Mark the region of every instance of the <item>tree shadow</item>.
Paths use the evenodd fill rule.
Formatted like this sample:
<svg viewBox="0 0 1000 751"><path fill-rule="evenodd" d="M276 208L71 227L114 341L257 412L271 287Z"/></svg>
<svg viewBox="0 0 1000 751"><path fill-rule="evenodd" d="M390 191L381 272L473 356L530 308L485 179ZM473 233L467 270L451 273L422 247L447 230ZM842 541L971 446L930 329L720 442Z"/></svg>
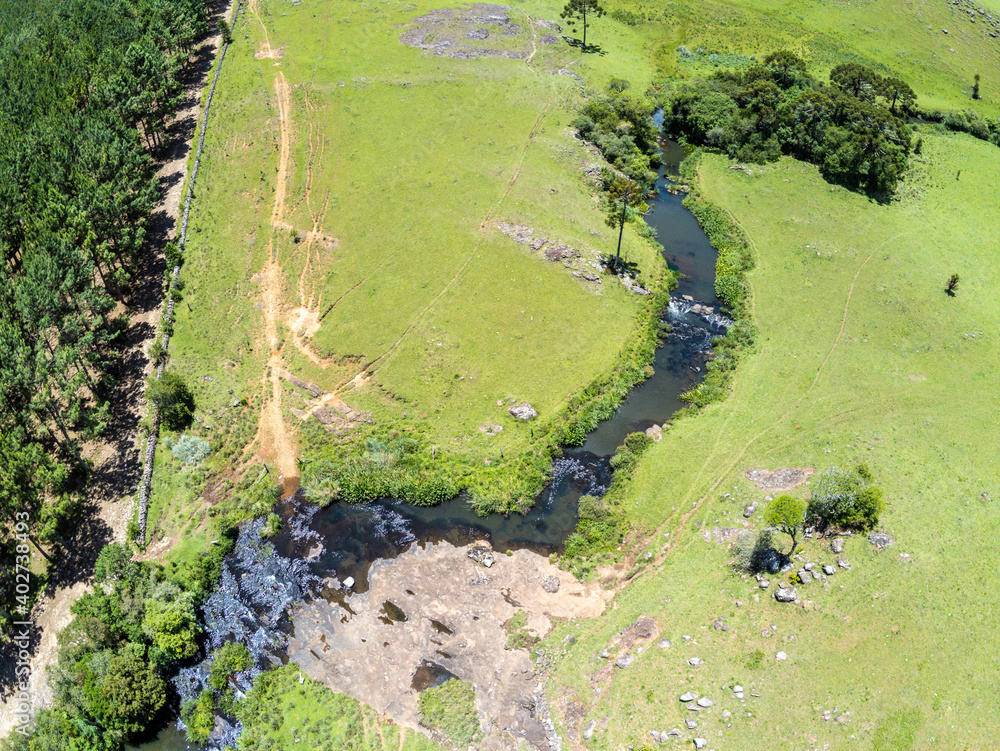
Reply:
<svg viewBox="0 0 1000 751"><path fill-rule="evenodd" d="M606 56L607 52L599 45L595 44L584 44L581 40L569 37L563 37L571 47L579 48L584 54L596 54L600 56Z"/></svg>

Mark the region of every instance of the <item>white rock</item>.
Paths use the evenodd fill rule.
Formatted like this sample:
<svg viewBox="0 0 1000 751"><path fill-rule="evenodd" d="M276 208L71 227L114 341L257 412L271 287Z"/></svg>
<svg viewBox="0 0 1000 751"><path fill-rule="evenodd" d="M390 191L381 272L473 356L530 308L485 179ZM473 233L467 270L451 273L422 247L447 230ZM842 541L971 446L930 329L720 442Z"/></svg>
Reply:
<svg viewBox="0 0 1000 751"><path fill-rule="evenodd" d="M697 705L703 708L708 708L713 706L713 701L707 697L703 696L697 700Z"/></svg>
<svg viewBox="0 0 1000 751"><path fill-rule="evenodd" d="M787 654L783 651L779 651L776 655L776 660L779 661L785 661L787 658Z"/></svg>
<svg viewBox="0 0 1000 751"><path fill-rule="evenodd" d="M698 657L693 657L688 660L688 664L692 665L693 666L697 666L701 664L702 660Z"/></svg>
<svg viewBox="0 0 1000 751"><path fill-rule="evenodd" d="M699 737L693 738L693 741L696 749L704 749L708 742L704 739Z"/></svg>
<svg viewBox="0 0 1000 751"><path fill-rule="evenodd" d="M345 589L351 589L355 582L354 578L349 576L345 578L342 584Z"/></svg>
<svg viewBox="0 0 1000 751"><path fill-rule="evenodd" d="M733 692L736 693L744 693L744 689L741 685L737 685L733 687Z"/></svg>
<svg viewBox="0 0 1000 751"><path fill-rule="evenodd" d="M679 697L680 702L692 702L697 698L697 694L691 692L687 692Z"/></svg>

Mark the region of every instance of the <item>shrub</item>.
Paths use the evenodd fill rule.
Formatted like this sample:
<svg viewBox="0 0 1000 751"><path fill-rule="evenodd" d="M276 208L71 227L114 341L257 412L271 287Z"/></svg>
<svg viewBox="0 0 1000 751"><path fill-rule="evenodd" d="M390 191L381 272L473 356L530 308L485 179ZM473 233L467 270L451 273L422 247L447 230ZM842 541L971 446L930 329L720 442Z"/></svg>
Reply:
<svg viewBox="0 0 1000 751"><path fill-rule="evenodd" d="M127 566L131 558L131 553L125 545L118 543L112 543L104 546L99 554L95 564L94 578L97 583L114 582L124 577Z"/></svg>
<svg viewBox="0 0 1000 751"><path fill-rule="evenodd" d="M199 695L197 700L187 702L181 711L181 717L186 726L186 737L189 742L201 744L207 742L214 727L215 700L213 690L207 689Z"/></svg>
<svg viewBox="0 0 1000 751"><path fill-rule="evenodd" d="M210 445L208 441L191 435L184 435L175 443L170 446L171 452L175 458L185 464L191 465L195 465L201 462L210 452Z"/></svg>
<svg viewBox="0 0 1000 751"><path fill-rule="evenodd" d="M872 474L866 465L861 465L851 471L832 466L820 473L813 482L812 493L807 512L807 520L811 523L823 526L832 525L857 528L865 530L875 527L884 508L884 501L881 489L872 483Z"/></svg>
<svg viewBox="0 0 1000 751"><path fill-rule="evenodd" d="M792 547L788 555L792 554L797 546L798 536L802 529L806 510L806 503L788 494L784 494L771 501L764 513L764 519L767 524L788 535L792 538Z"/></svg>
<svg viewBox="0 0 1000 751"><path fill-rule="evenodd" d="M215 654L210 670L208 682L213 689L220 691L226 687L229 677L235 673L241 672L249 668L253 662L250 653L244 645L238 642L229 642L219 649Z"/></svg>
<svg viewBox="0 0 1000 751"><path fill-rule="evenodd" d="M156 408L165 427L171 430L181 430L189 426L192 420L195 407L194 396L184 381L182 377L175 373L166 370L159 379L150 381L147 388L147 398Z"/></svg>

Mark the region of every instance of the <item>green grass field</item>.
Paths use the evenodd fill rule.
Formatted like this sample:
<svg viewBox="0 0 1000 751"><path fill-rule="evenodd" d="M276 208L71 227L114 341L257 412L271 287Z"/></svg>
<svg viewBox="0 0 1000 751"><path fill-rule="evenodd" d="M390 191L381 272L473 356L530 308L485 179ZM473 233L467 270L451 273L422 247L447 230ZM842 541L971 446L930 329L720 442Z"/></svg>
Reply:
<svg viewBox="0 0 1000 751"><path fill-rule="evenodd" d="M990 288L999 270L995 198L1000 184L1000 150L970 137L922 127L923 149L894 202L884 206L824 182L815 167L788 159L743 174L715 155L704 158L698 178L704 197L731 212L752 240L758 258L753 277L758 350L740 366L729 398L677 423L644 457L631 488L629 511L659 562L621 592L614 609L597 621L564 624L546 642L556 655L548 693L583 708L586 719L569 729L576 738L591 719L600 722L588 748L654 747L648 731L681 728L683 738L704 737L710 748L978 749L995 747L1000 715L993 699L1000 649L994 626L998 613L991 578L1000 563L996 540L1000 528L998 446L997 302ZM882 64L910 79L923 106L959 109L972 105L962 83L976 71L994 77L997 43L956 24L944 3L754 3L673 5L670 12L688 16L686 28L637 25L650 41L650 65L663 64L654 40L673 33L670 44L757 55L786 43L808 55L814 68L853 58ZM743 476L751 468L850 466L868 462L890 499L881 526L896 542L879 552L862 537L848 539L844 555L853 569L798 589L808 607L778 604L758 583L735 572L731 548L702 538L713 527L743 527L743 506L766 495ZM642 614L655 618L668 650L651 640L626 671L610 667L617 637ZM809 539L799 551L803 560L835 563L827 543ZM689 690L714 699L713 708L694 715L677 698ZM944 58L925 26L948 27L953 57ZM998 99L987 92L975 109L993 116ZM962 277L956 298L943 293L952 272ZM686 76L700 71L674 61L674 71ZM730 690L738 683L747 689L742 701ZM684 717L696 717L698 729L685 728ZM577 637L570 648L560 643L569 632ZM597 657L610 644L611 661ZM808 484L791 492L807 498ZM721 616L729 630L712 627ZM759 511L748 528L761 527Z"/></svg>
<svg viewBox="0 0 1000 751"><path fill-rule="evenodd" d="M1000 186L1000 151L966 136L926 135L924 155L904 200L884 207L825 183L814 168L789 160L738 177L720 157L705 159L700 177L706 197L734 213L760 252L753 278L761 348L738 372L732 397L678 423L643 458L632 489L632 517L655 531L650 550L681 537L664 564L624 591L608 618L571 627L578 637L572 657L561 662L552 685L576 691L596 719L610 714L612 731L594 748L612 748L648 739L647 729L668 729L683 720L677 696L690 688L717 699L711 714L697 718L718 748L805 748L811 744L865 748L991 748L1000 716L992 696L998 664L997 605L989 575L1000 563L996 542L1000 526L996 407L1000 384L996 367L998 305L989 288L998 268L991 197ZM848 540L845 556L854 568L831 577L829 589L813 582L798 591L815 609L779 604L749 580L732 573L728 546L703 541L702 532L712 527L741 527L743 506L766 495L742 477L748 468L852 466L867 461L890 498L882 525L896 544L878 553L863 537ZM598 699L586 684L608 639L642 612L657 619L672 649L651 648ZM879 734L900 723L913 727L913 743L881 743ZM801 553L808 560L835 563L827 544L808 539ZM762 694L739 703L722 687L739 683ZM963 285L955 299L943 294L949 274L960 273ZM820 713L827 709L852 712L848 723L824 722ZM742 663L757 648L766 654L762 668L748 671ZM727 633L710 628L720 615L731 625ZM684 662L694 655L706 661L695 670ZM733 712L730 730L720 719L722 709ZM787 651L788 662L774 661L778 650ZM808 485L792 492L804 498Z"/></svg>
<svg viewBox="0 0 1000 751"><path fill-rule="evenodd" d="M755 245L758 266L752 275L759 346L738 369L730 397L676 423L644 457L628 495L629 515L658 561L629 585L602 619L560 625L544 646L555 661L547 690L558 718L572 702L600 724L588 747L611 749L651 744L649 731L685 726L677 696L689 689L716 701L696 719L709 748L981 749L995 747L1000 639L995 635L1000 481L997 465L997 301L990 286L999 271L994 199L1000 188L1000 150L987 143L925 126L922 148L895 201L884 206L825 182L814 167L788 159L739 173L717 155L704 158L698 179L704 197L731 212ZM805 55L816 74L845 59L871 63L909 80L922 106L999 113L997 41L942 2L684 2L607 4L655 19L629 26L606 16L587 35L606 55L538 45L531 65L495 56L472 61L433 56L398 43L399 27L435 4L267 4L242 18L222 80L185 276L191 311L182 305L172 366L196 381L202 417L228 427L234 409L256 426L257 410L274 398L264 367L276 354L295 376L333 392L376 358L371 378L341 396L384 426L419 420L428 439L448 451L493 460L500 443L513 454L530 443L497 400L528 399L545 415L613 362L639 303L606 281L599 296L490 227L506 220L587 248L609 239L578 167L589 159L567 132L582 83L557 71L573 71L595 90L617 75L639 86L709 70L678 61L676 46L755 56L786 45ZM732 569L729 547L702 539L710 528L742 526L742 506L765 495L743 477L749 468L850 466L866 461L889 498L882 525L896 544L879 552L862 538L849 539L844 555L853 569L799 589L809 606L782 605ZM596 655L642 613L656 619L669 650L650 642L627 670L612 669ZM278 74L289 82L288 187L280 232L272 226L281 144ZM179 525L197 499L197 483L170 479L161 517ZM259 274L271 259L280 269L271 344ZM282 380L282 417L291 426L307 397ZM320 315L336 302L311 336L293 332L295 308ZM802 558L831 564L835 557L819 540L805 540ZM556 4L523 3L513 13L554 20ZM629 236L628 253L652 270L649 247ZM256 59L265 33L285 57ZM972 103L968 93L975 71L983 76L983 101ZM485 421L506 426L498 442L476 430ZM952 272L962 277L956 298L943 293ZM497 43L531 50L524 34ZM741 701L730 690L737 682L748 690ZM248 407L223 407L243 395Z"/></svg>
<svg viewBox="0 0 1000 751"><path fill-rule="evenodd" d="M495 465L535 446L530 429L506 414L513 402L530 401L544 422L595 377L610 371L646 300L629 293L611 275L601 284L586 282L497 230L499 221L533 228L535 237L564 242L581 251L613 252L614 233L605 226L584 168L596 161L567 127L582 100L580 81L566 74L582 56L564 43L545 44L535 20L559 18L547 4L526 4L510 11L516 33L493 32L485 47L522 55L518 60L496 55L469 60L431 54L399 41L409 24L436 4L320 2L297 6L271 0L249 5L238 21L216 94L191 222L184 273L186 302L180 306L169 364L195 387L199 410L195 432L226 450L223 460L208 459L213 472L234 471L255 457L275 464L283 475L298 474L293 460L304 448L302 415L324 409L370 413L373 430L415 431L437 452ZM169 538L200 504L198 483L181 483L169 461L158 459L150 526ZM651 281L663 275L663 263L653 247L629 231L624 250ZM327 395L314 398L280 374L315 384ZM254 424L263 412L258 428L226 434L234 420ZM615 72L602 57L597 87ZM505 431L493 438L478 427L498 423Z"/></svg>

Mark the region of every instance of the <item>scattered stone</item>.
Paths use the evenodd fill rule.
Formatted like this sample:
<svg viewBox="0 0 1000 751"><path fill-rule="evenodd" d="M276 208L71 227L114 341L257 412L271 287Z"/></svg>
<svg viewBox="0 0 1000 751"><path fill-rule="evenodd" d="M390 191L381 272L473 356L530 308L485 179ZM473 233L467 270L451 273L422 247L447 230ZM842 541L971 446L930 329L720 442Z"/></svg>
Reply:
<svg viewBox="0 0 1000 751"><path fill-rule="evenodd" d="M603 659L607 659L611 656L610 655L607 649L604 649L599 655L599 657Z"/></svg>
<svg viewBox="0 0 1000 751"><path fill-rule="evenodd" d="M586 740L590 740L592 739L598 724L597 720L591 720L584 729L583 734L583 738Z"/></svg>
<svg viewBox="0 0 1000 751"><path fill-rule="evenodd" d="M560 581L557 577L551 576L543 576L541 580L541 585L544 591L551 593L555 593L559 591L560 585Z"/></svg>
<svg viewBox="0 0 1000 751"><path fill-rule="evenodd" d="M666 639L659 639L658 644L659 648L663 649L667 649L671 647L671 642Z"/></svg>
<svg viewBox="0 0 1000 751"><path fill-rule="evenodd" d="M495 424L488 424L482 424L478 426L479 430L489 436L493 436L498 434L503 431L503 426Z"/></svg>
<svg viewBox="0 0 1000 751"><path fill-rule="evenodd" d="M688 664L692 665L693 666L697 666L701 664L702 662L700 658L696 657L693 657L688 660Z"/></svg>
<svg viewBox="0 0 1000 751"><path fill-rule="evenodd" d="M738 694L740 693L744 693L744 688L740 685L735 685L733 688L733 692Z"/></svg>
<svg viewBox="0 0 1000 751"><path fill-rule="evenodd" d="M803 568L798 571L797 574L802 584L809 584L812 580L812 576L809 570Z"/></svg>
<svg viewBox="0 0 1000 751"><path fill-rule="evenodd" d="M823 571L824 575L829 576L833 576L836 572L836 568L831 565L827 564L823 566Z"/></svg>
<svg viewBox="0 0 1000 751"><path fill-rule="evenodd" d="M694 701L698 698L696 693L691 692L687 692L682 695L679 698L680 701L685 703Z"/></svg>
<svg viewBox="0 0 1000 751"><path fill-rule="evenodd" d="M837 563L840 568L846 569L850 569L850 564L845 560L841 558L837 558Z"/></svg>
<svg viewBox="0 0 1000 751"><path fill-rule="evenodd" d="M785 661L787 658L787 654L783 651L779 651L776 655L776 660L779 661Z"/></svg>
<svg viewBox="0 0 1000 751"><path fill-rule="evenodd" d="M724 619L721 615L713 624L713 627L715 630L728 631L728 627L725 623Z"/></svg>
<svg viewBox="0 0 1000 751"><path fill-rule="evenodd" d="M804 564L803 568L806 570L811 572L814 568L814 563L810 562L808 562Z"/></svg>
<svg viewBox="0 0 1000 751"><path fill-rule="evenodd" d="M494 556L490 548L484 545L475 545L467 552L467 557L485 567L490 568L495 562Z"/></svg>
<svg viewBox="0 0 1000 751"><path fill-rule="evenodd" d="M844 548L844 539L840 537L832 539L831 546L831 551L836 554L842 553Z"/></svg>
<svg viewBox="0 0 1000 751"><path fill-rule="evenodd" d="M767 589L770 585L770 581L766 579L760 579L759 582L759 587L762 589Z"/></svg>
<svg viewBox="0 0 1000 751"><path fill-rule="evenodd" d="M693 738L694 745L696 749L704 749L708 742L704 739L699 737Z"/></svg>
<svg viewBox="0 0 1000 751"><path fill-rule="evenodd" d="M685 718L685 724L687 728L692 730L697 728L697 723L694 719L690 718Z"/></svg>
<svg viewBox="0 0 1000 751"><path fill-rule="evenodd" d="M678 728L674 728L667 732L667 737L678 737L682 735L682 731Z"/></svg>
<svg viewBox="0 0 1000 751"><path fill-rule="evenodd" d="M514 418L527 421L537 417L538 413L530 403L525 402L525 403L516 404L508 409L508 411Z"/></svg>
<svg viewBox="0 0 1000 751"><path fill-rule="evenodd" d="M779 587L775 592L774 596L777 601L785 603L793 602L798 598L797 590L793 587Z"/></svg>
<svg viewBox="0 0 1000 751"><path fill-rule="evenodd" d="M758 507L757 501L753 501L751 505L744 507L743 514L745 518L750 518L754 514Z"/></svg>
<svg viewBox="0 0 1000 751"><path fill-rule="evenodd" d="M724 710L721 715L723 719L728 719L732 716L730 711L728 710Z"/></svg>
<svg viewBox="0 0 1000 751"><path fill-rule="evenodd" d="M892 537L886 533L882 532L872 532L868 537L868 542L880 550L884 548L892 545L894 541Z"/></svg>
<svg viewBox="0 0 1000 751"><path fill-rule="evenodd" d="M661 441L663 437L663 433L662 428L658 425L654 425L647 429L646 428L645 434L649 437L655 442Z"/></svg>
<svg viewBox="0 0 1000 751"><path fill-rule="evenodd" d="M708 708L713 706L714 702L707 697L702 696L697 701L697 705L703 708Z"/></svg>
<svg viewBox="0 0 1000 751"><path fill-rule="evenodd" d="M630 666L634 660L634 655L626 654L615 661L615 666L620 669L624 669Z"/></svg>
<svg viewBox="0 0 1000 751"><path fill-rule="evenodd" d="M623 286L629 291L640 296L646 296L650 294L649 290L644 288L636 283L628 276L626 275L621 277Z"/></svg>

